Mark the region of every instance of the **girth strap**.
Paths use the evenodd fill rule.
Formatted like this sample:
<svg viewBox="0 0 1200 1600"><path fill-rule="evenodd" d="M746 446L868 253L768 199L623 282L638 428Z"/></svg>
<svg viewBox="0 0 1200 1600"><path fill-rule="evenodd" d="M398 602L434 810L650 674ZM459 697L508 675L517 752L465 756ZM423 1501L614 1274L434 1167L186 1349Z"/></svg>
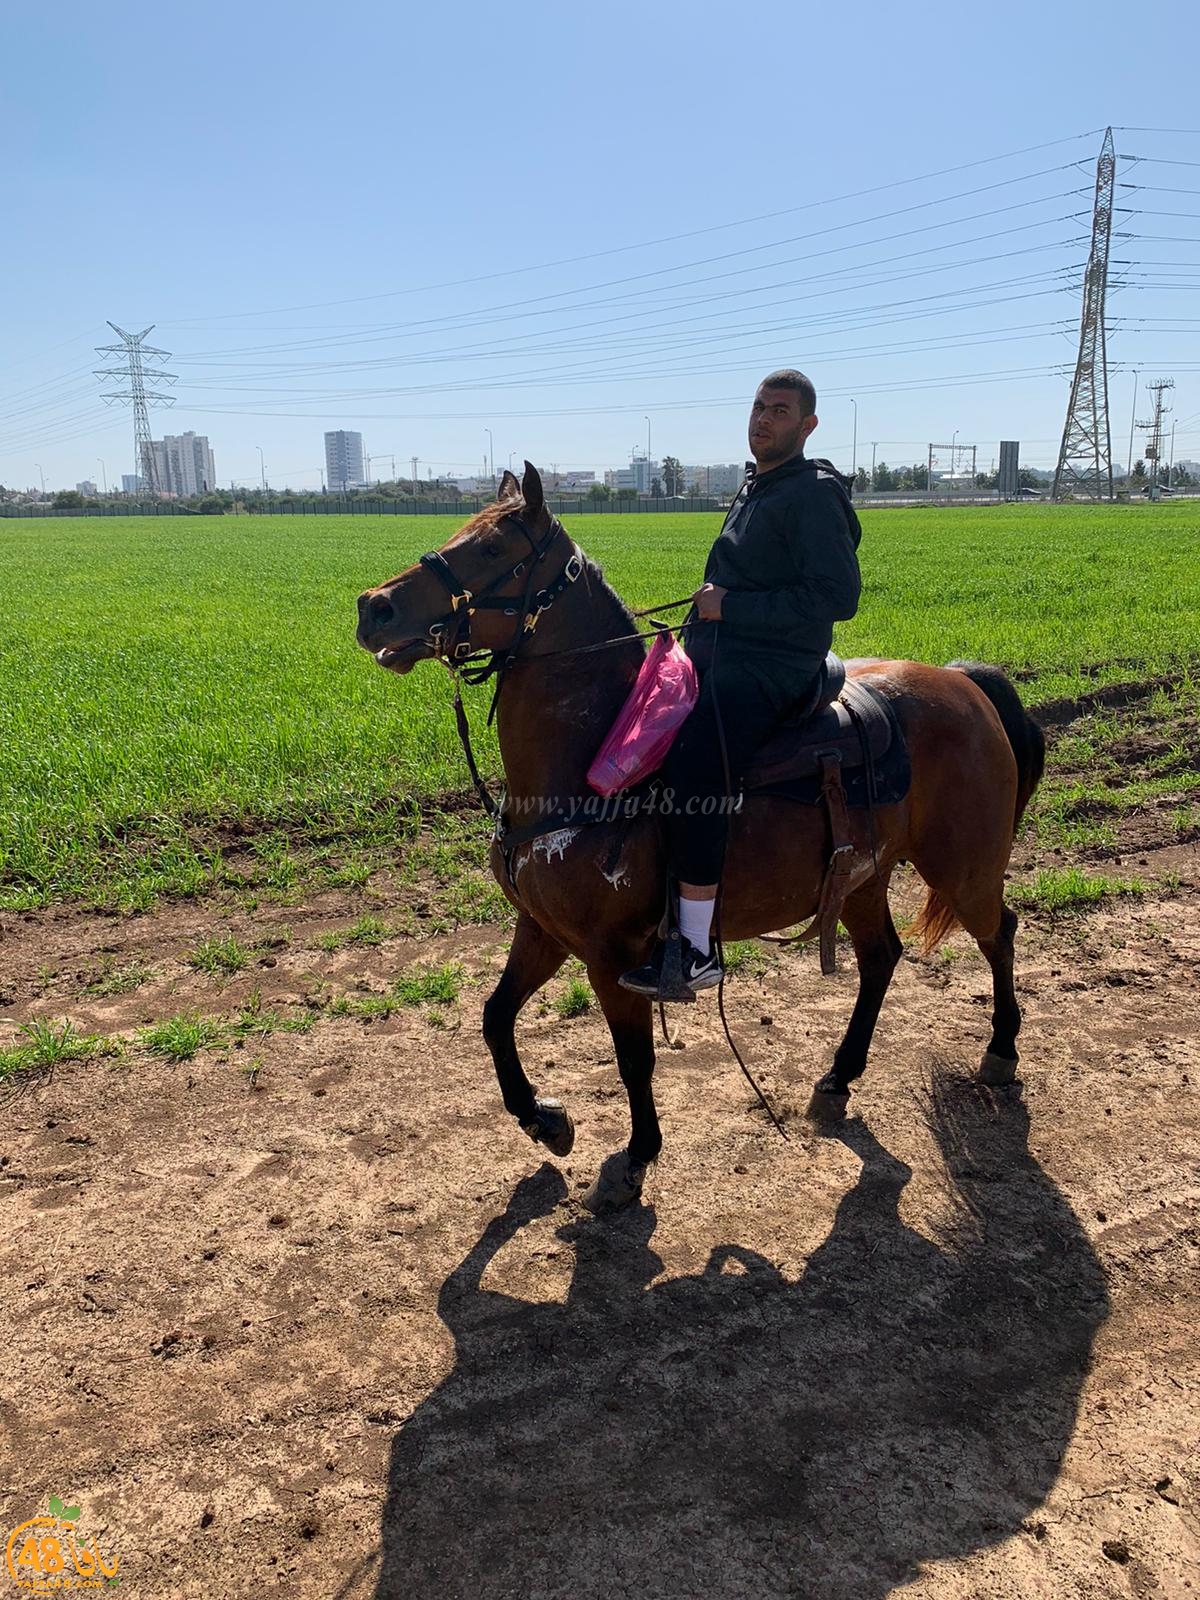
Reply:
<svg viewBox="0 0 1200 1600"><path fill-rule="evenodd" d="M830 822L831 854L824 873L817 910L811 921L799 934L766 941L778 945L805 944L819 937L822 975L827 976L836 971L836 932L850 885L853 862L853 847L847 802L841 776L842 762L838 750L816 752L822 781L821 792Z"/></svg>

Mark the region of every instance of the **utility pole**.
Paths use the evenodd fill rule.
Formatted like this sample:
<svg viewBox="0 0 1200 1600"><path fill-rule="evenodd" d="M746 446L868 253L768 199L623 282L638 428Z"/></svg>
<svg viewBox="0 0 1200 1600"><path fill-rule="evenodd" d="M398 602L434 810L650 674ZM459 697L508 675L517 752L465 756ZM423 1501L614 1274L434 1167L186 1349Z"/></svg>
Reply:
<svg viewBox="0 0 1200 1600"><path fill-rule="evenodd" d="M107 484L106 467L102 458L96 458L101 466L102 472L102 480L105 498L108 492Z"/></svg>
<svg viewBox="0 0 1200 1600"><path fill-rule="evenodd" d="M1116 163L1111 127L1106 131L1097 165L1090 255L1084 278L1079 348L1052 491L1052 499L1066 499L1077 493L1094 501L1114 499L1108 397L1105 309Z"/></svg>
<svg viewBox="0 0 1200 1600"><path fill-rule="evenodd" d="M853 408L853 433L852 456L852 480L856 478L857 470L857 404L855 399L851 398L850 402Z"/></svg>
<svg viewBox="0 0 1200 1600"><path fill-rule="evenodd" d="M1134 437L1139 373L1135 370L1134 374L1133 403L1131 409L1131 417L1129 441L1129 454L1127 470L1127 489L1132 479L1134 460Z"/></svg>
<svg viewBox="0 0 1200 1600"><path fill-rule="evenodd" d="M418 466L419 464L418 457L414 456L411 460L413 497L415 498L417 493L418 473Z"/></svg>
<svg viewBox="0 0 1200 1600"><path fill-rule="evenodd" d="M1174 380L1162 379L1147 385L1149 393L1154 396L1154 412L1152 418L1138 425L1148 432L1149 438L1145 452L1145 458L1150 467L1149 496L1152 501L1160 499L1160 465L1163 457L1164 419L1169 409L1163 401L1164 392L1174 388Z"/></svg>
<svg viewBox="0 0 1200 1600"><path fill-rule="evenodd" d="M126 366L96 369L95 375L103 379L123 379L128 385L128 389L104 394L105 403L126 403L132 405L134 420L135 474L141 477L144 492L154 496L162 492L152 444L148 416L148 405L174 405L174 398L146 388L147 383L176 382L176 375L144 368L144 360L167 360L170 353L147 346L143 342L154 325L150 325L137 334L131 334L110 321L108 325L120 336L121 344L96 348L97 354L125 355Z"/></svg>

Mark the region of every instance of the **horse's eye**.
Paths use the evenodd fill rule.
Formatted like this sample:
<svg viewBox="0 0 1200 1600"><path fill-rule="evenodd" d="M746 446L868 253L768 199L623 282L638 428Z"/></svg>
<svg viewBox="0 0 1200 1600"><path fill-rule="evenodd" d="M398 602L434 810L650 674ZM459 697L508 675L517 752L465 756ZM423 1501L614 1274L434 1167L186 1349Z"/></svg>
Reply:
<svg viewBox="0 0 1200 1600"><path fill-rule="evenodd" d="M492 559L499 558L503 552L502 546L497 542L493 541L484 546L484 553L487 557Z"/></svg>

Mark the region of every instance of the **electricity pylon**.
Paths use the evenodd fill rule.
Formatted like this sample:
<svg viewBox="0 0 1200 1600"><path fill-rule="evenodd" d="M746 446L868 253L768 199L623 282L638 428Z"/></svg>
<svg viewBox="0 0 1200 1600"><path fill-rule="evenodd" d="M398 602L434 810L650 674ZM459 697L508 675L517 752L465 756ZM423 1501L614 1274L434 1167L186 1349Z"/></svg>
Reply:
<svg viewBox="0 0 1200 1600"><path fill-rule="evenodd" d="M145 387L147 383L176 382L176 375L156 370L145 370L142 359L167 360L170 353L143 345L143 341L154 325L150 325L139 334L131 334L109 321L108 325L121 337L122 344L96 348L98 354L126 355L126 366L97 369L95 375L103 379L125 379L129 390L104 394L106 403L131 403L134 417L135 475L140 475L143 491L156 497L161 490L148 419L148 404L174 405L174 398Z"/></svg>
<svg viewBox="0 0 1200 1600"><path fill-rule="evenodd" d="M1111 127L1106 132L1097 166L1091 248L1085 275L1079 349L1052 492L1055 500L1078 494L1094 500L1113 500L1113 482L1108 401L1105 308L1116 164Z"/></svg>

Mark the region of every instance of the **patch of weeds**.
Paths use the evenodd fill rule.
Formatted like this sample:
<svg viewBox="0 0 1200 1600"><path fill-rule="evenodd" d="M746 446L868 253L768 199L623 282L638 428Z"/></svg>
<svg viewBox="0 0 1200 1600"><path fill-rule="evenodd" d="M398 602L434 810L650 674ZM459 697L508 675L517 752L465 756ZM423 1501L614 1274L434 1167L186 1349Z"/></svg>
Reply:
<svg viewBox="0 0 1200 1600"><path fill-rule="evenodd" d="M64 1019L56 1024L39 1019L21 1025L18 1034L18 1044L0 1051L0 1082L10 1081L19 1073L33 1071L47 1071L64 1062L86 1060L101 1053L110 1053L115 1047L103 1036L81 1034L70 1020Z"/></svg>
<svg viewBox="0 0 1200 1600"><path fill-rule="evenodd" d="M512 907L494 879L475 872L467 872L447 888L439 898L443 913L459 924L482 924L502 920L512 915Z"/></svg>
<svg viewBox="0 0 1200 1600"><path fill-rule="evenodd" d="M445 1004L457 1001L461 991L464 974L460 964L451 962L437 968L421 970L406 973L396 980L392 991L397 1001L402 1005L413 1006L429 1001Z"/></svg>
<svg viewBox="0 0 1200 1600"><path fill-rule="evenodd" d="M557 1015L564 1020L585 1014L592 1008L593 994L588 983L574 976L568 982L564 991L553 1001L553 1007Z"/></svg>
<svg viewBox="0 0 1200 1600"><path fill-rule="evenodd" d="M1175 832L1180 838L1184 838L1200 828L1200 807L1191 805L1172 812L1171 824Z"/></svg>
<svg viewBox="0 0 1200 1600"><path fill-rule="evenodd" d="M286 899L294 892L299 874L297 863L290 851L286 836L274 834L253 842L253 850L262 866L257 879L278 898Z"/></svg>
<svg viewBox="0 0 1200 1600"><path fill-rule="evenodd" d="M192 1013L185 1013L140 1030L138 1037L141 1044L148 1052L173 1062L182 1062L192 1059L198 1051L219 1041L222 1035L222 1028L215 1019Z"/></svg>
<svg viewBox="0 0 1200 1600"><path fill-rule="evenodd" d="M112 957L105 957L101 961L96 974L83 989L83 993L89 996L101 998L133 991L151 978L151 969L139 962L132 962L119 967Z"/></svg>
<svg viewBox="0 0 1200 1600"><path fill-rule="evenodd" d="M446 1024L446 1019L443 1013L435 1009L429 1011L426 1015L426 1021L429 1026L440 1029L445 1028Z"/></svg>
<svg viewBox="0 0 1200 1600"><path fill-rule="evenodd" d="M1147 886L1139 879L1117 879L1101 875L1090 876L1073 867L1062 869L1049 869L1039 872L1031 883L1012 885L1007 897L1012 906L1052 912L1072 910L1097 903L1109 897L1145 894Z"/></svg>
<svg viewBox="0 0 1200 1600"><path fill-rule="evenodd" d="M255 1057L250 1060L239 1065L239 1070L246 1078L248 1088L252 1090L259 1088L258 1080L265 1064L261 1057Z"/></svg>
<svg viewBox="0 0 1200 1600"><path fill-rule="evenodd" d="M365 889L375 869L371 863L359 857L355 857L329 869L326 874L328 882L333 886L360 889Z"/></svg>
<svg viewBox="0 0 1200 1600"><path fill-rule="evenodd" d="M756 940L739 940L725 943L723 947L725 973L730 976L761 977L775 965L775 958Z"/></svg>
<svg viewBox="0 0 1200 1600"><path fill-rule="evenodd" d="M261 991L255 989L248 998L237 1019L231 1026L232 1037L239 1039L250 1037L263 1038L278 1032L308 1033L314 1025L316 1018L312 1013L305 1013L292 1017L286 1016L274 1009L263 1009Z"/></svg>
<svg viewBox="0 0 1200 1600"><path fill-rule="evenodd" d="M374 916L367 915L360 918L352 927L342 930L331 930L321 935L318 942L321 948L328 951L335 951L347 944L363 947L377 946L390 936L390 930L383 920Z"/></svg>
<svg viewBox="0 0 1200 1600"><path fill-rule="evenodd" d="M186 958L188 964L196 970L213 975L232 975L242 970L249 963L250 953L233 935L223 938L209 938L202 941Z"/></svg>

